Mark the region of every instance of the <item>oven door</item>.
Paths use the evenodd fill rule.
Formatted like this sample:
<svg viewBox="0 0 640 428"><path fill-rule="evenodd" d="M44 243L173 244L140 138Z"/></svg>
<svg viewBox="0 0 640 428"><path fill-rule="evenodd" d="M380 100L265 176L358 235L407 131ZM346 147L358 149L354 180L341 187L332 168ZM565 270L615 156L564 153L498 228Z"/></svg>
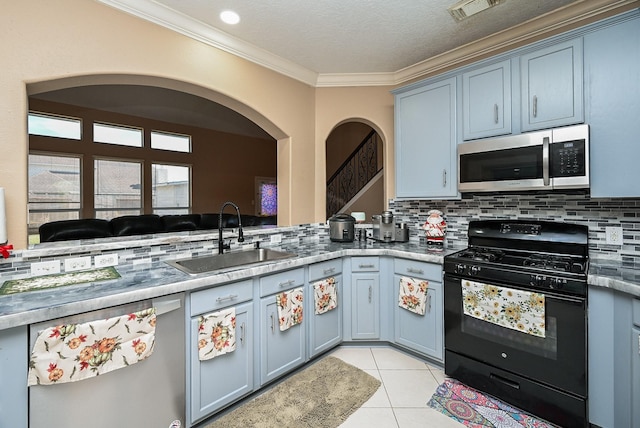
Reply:
<svg viewBox="0 0 640 428"><path fill-rule="evenodd" d="M444 301L445 305L445 349L535 381L550 385L586 398L586 299L549 293L545 293L545 337L543 338L517 331L465 315L463 309L461 277L445 273ZM508 284L496 283L494 285L515 289L519 288Z"/></svg>

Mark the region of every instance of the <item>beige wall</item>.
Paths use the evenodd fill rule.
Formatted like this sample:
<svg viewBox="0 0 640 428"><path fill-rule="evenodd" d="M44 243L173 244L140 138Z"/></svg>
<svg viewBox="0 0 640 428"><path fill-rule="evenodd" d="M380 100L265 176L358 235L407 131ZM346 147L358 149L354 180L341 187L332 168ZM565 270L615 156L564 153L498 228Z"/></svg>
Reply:
<svg viewBox="0 0 640 428"><path fill-rule="evenodd" d="M394 167L393 144L394 139L393 114L393 96L390 92L391 88L387 87L337 87L335 88L318 88L316 96L316 142L317 140L315 159L316 165L315 169L317 177L315 184L316 217L321 218L326 215L326 202L324 186L326 186L325 142L334 128L347 121L359 121L367 124L375 130L383 140L384 163L384 206L388 208L388 200L393 197L395 171Z"/></svg>
<svg viewBox="0 0 640 428"><path fill-rule="evenodd" d="M6 189L7 222L9 241L17 248L25 248L27 236L27 161L28 139L26 130L27 94L86 84L111 83L156 85L202 96L236 110L261 126L278 141L279 222L284 225L324 220L325 177L324 143L332 128L347 119L360 118L368 122L384 137L387 156L392 150L392 97L385 88L340 88L319 90L204 44L93 1L83 0L59 0L54 2L24 0L4 3L0 18L0 53L4 65L0 78L0 150L0 186ZM386 156L385 165L392 165L392 157Z"/></svg>

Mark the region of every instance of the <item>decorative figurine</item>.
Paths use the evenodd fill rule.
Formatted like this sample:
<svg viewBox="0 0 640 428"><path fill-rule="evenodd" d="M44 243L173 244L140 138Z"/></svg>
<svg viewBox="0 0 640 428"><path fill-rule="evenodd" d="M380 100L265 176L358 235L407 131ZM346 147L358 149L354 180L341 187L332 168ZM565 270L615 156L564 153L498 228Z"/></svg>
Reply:
<svg viewBox="0 0 640 428"><path fill-rule="evenodd" d="M438 210L430 210L427 214L428 216L426 221L422 227L425 231L427 242L428 250L435 251L443 251L445 234L447 225L443 217L443 213Z"/></svg>

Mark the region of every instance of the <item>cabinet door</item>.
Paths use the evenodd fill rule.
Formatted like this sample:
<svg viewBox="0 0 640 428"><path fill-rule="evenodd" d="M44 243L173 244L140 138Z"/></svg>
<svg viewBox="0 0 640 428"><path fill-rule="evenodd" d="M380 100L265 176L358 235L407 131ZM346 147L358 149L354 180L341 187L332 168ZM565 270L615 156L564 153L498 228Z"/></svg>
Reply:
<svg viewBox="0 0 640 428"><path fill-rule="evenodd" d="M511 69L509 59L499 63L480 68L463 74L462 92L463 102L463 139L468 140L511 133Z"/></svg>
<svg viewBox="0 0 640 428"><path fill-rule="evenodd" d="M217 356L209 360L200 361L198 357L198 332L199 322L198 317L191 318L190 335L190 346L191 412L191 423L207 417L224 406L245 395L253 390L253 352L251 327L253 326L253 304L249 302L235 307L236 315L236 349L232 352Z"/></svg>
<svg viewBox="0 0 640 428"><path fill-rule="evenodd" d="M401 277L398 275L394 275L395 317L395 340L398 344L423 354L434 358L443 362L443 301L442 284L439 282L429 281L427 296L425 315L420 315L398 306L399 286Z"/></svg>
<svg viewBox="0 0 640 428"><path fill-rule="evenodd" d="M27 376L28 369L27 365L29 357L28 352L29 347L27 326L20 326L0 331L0 383L2 387L0 391L0 427L6 427L27 428L28 422L28 399Z"/></svg>
<svg viewBox="0 0 640 428"><path fill-rule="evenodd" d="M352 275L352 339L378 339L380 335L379 316L380 312L379 289L379 273L357 273Z"/></svg>
<svg viewBox="0 0 640 428"><path fill-rule="evenodd" d="M456 77L412 90L395 96L395 117L396 129L395 150L396 196L400 198L440 198L457 196L456 149L456 116L455 111Z"/></svg>
<svg viewBox="0 0 640 428"><path fill-rule="evenodd" d="M583 79L582 38L562 43L521 56L521 70L522 130L527 131L555 127L583 122Z"/></svg>
<svg viewBox="0 0 640 428"><path fill-rule="evenodd" d="M637 140L640 133L640 122L638 113L640 108L640 18L636 17L585 35L585 84L587 108L587 122L590 126L590 192L592 198L625 197L640 197L640 169L637 164L640 157L640 145Z"/></svg>
<svg viewBox="0 0 640 428"><path fill-rule="evenodd" d="M315 314L315 308L314 287L313 283L309 285L308 299L309 303L309 314L308 319L310 323L309 333L310 331L310 358L333 347L339 345L342 341L342 301L341 297L342 293L342 275L337 275L333 278L335 282L337 298L337 304L336 308L320 314Z"/></svg>
<svg viewBox="0 0 640 428"><path fill-rule="evenodd" d="M632 330L631 339L632 361L632 380L631 403L636 403L632 405L631 426L638 427L640 426L640 406L637 404L640 403L640 328L633 327Z"/></svg>
<svg viewBox="0 0 640 428"><path fill-rule="evenodd" d="M261 299L261 320L260 324L261 338L260 356L261 360L261 384L268 382L291 370L305 362L305 328L304 323L295 325L284 331L280 331L278 313L275 294ZM309 315L303 314L303 319Z"/></svg>

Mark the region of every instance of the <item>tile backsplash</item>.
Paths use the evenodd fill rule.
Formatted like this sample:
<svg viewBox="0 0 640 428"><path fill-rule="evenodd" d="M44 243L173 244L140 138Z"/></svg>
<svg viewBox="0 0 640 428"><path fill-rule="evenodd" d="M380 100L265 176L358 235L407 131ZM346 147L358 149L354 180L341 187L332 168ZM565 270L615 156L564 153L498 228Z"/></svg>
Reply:
<svg viewBox="0 0 640 428"><path fill-rule="evenodd" d="M422 231L419 227L426 221L427 212L432 209L438 209L444 213L447 224L447 243L456 242L456 245L466 243L469 220L486 219L534 219L552 221L562 221L587 225L589 229L589 245L591 257L613 259L632 262L640 262L640 199L592 199L589 195L582 192L554 193L539 194L464 194L461 200L400 200L390 201L390 208L394 213L394 221L407 223L412 229L410 240L424 239ZM623 245L610 245L605 243L605 230L607 226L623 227Z"/></svg>

